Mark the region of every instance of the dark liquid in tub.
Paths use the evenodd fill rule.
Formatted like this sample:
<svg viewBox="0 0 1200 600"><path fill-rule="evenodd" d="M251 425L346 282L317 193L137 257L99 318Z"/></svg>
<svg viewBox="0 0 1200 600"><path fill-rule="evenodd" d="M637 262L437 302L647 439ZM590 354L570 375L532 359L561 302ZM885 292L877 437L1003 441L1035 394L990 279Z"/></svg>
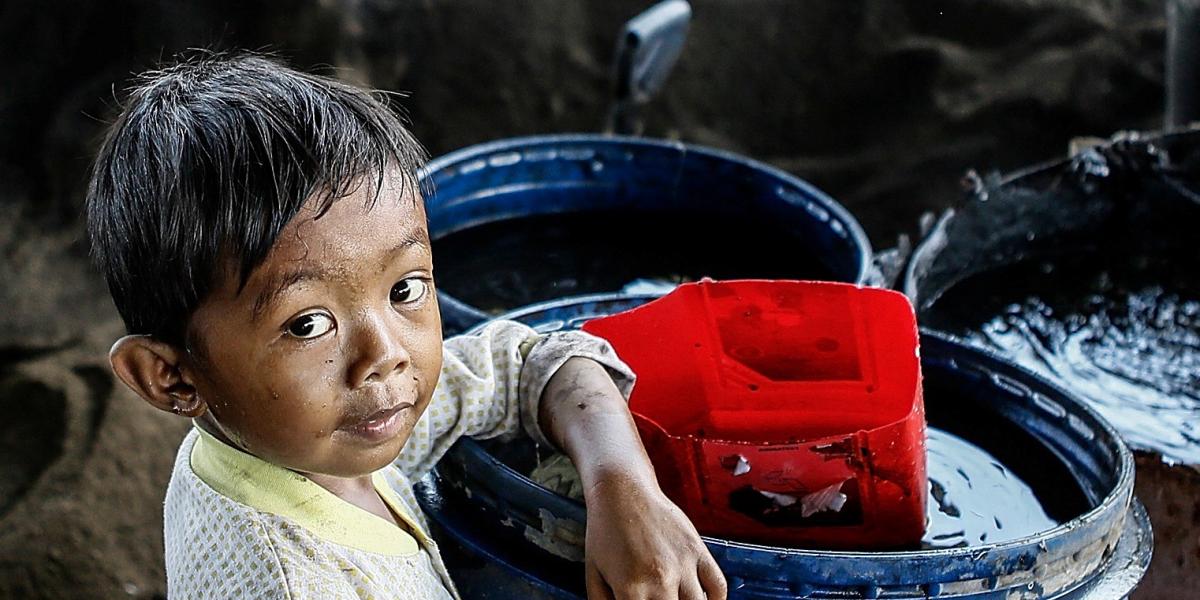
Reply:
<svg viewBox="0 0 1200 600"><path fill-rule="evenodd" d="M810 248L805 236L785 231L777 223L741 217L649 212L597 212L539 216L495 222L454 233L434 241L434 261L439 289L471 305L496 315L526 305L567 296L641 289L663 290L663 286L708 277L716 279L766 278L830 280L834 275Z"/></svg>
<svg viewBox="0 0 1200 600"><path fill-rule="evenodd" d="M1031 487L1016 474L984 450L951 433L930 427L927 440L929 488L927 511L927 529L921 547L928 549L960 547L1003 542L1048 530L1060 523L1049 516Z"/></svg>
<svg viewBox="0 0 1200 600"><path fill-rule="evenodd" d="M927 440L929 483L927 509L927 530L920 547L924 549L949 548L999 543L1045 531L1083 512L1085 508L1074 480L1047 481L1046 485L1061 487L1056 507L1045 506L1033 488L1018 474L1004 465L992 454L950 432L930 426ZM488 448L504 462L519 472L528 474L537 466L532 444L525 440L514 443L487 442ZM1063 514L1055 516L1049 514L1056 509Z"/></svg>
<svg viewBox="0 0 1200 600"><path fill-rule="evenodd" d="M921 315L922 323L966 338L971 343L995 350L1019 364L1079 394L1112 423L1133 446L1161 452L1167 460L1200 465L1200 253L1193 248L1132 247L1114 240L1112 249L1042 257L971 277L950 289Z"/></svg>

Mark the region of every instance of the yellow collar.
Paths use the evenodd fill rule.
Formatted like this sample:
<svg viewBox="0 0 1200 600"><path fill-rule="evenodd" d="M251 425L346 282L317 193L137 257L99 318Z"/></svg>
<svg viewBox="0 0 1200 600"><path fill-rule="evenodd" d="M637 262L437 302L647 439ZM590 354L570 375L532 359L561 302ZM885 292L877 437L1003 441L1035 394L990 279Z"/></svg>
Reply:
<svg viewBox="0 0 1200 600"><path fill-rule="evenodd" d="M191 468L199 478L217 492L235 501L256 509L292 520L326 541L368 552L393 556L410 556L419 551L418 541L397 526L342 499L300 474L270 463L225 444L197 426L199 435L190 455ZM409 515L398 497L385 480L381 471L372 475L373 486L391 510L419 537L422 544L430 544L426 535Z"/></svg>

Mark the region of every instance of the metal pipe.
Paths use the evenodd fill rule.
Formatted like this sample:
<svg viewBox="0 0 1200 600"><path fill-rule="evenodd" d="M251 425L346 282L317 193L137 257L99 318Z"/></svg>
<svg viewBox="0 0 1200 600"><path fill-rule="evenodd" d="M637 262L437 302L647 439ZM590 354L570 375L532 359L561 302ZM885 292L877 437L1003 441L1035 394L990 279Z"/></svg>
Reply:
<svg viewBox="0 0 1200 600"><path fill-rule="evenodd" d="M1186 127L1200 120L1200 0L1167 0L1167 19L1166 80L1167 93L1165 126L1168 130Z"/></svg>

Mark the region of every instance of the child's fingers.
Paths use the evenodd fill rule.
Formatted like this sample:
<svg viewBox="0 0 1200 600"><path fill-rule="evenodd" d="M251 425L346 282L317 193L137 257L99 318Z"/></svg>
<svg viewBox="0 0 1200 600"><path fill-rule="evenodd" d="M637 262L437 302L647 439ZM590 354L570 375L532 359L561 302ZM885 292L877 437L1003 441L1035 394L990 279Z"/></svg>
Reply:
<svg viewBox="0 0 1200 600"><path fill-rule="evenodd" d="M706 594L701 584L699 577L692 577L690 578L684 578L680 585L679 596L679 600L705 600Z"/></svg>
<svg viewBox="0 0 1200 600"><path fill-rule="evenodd" d="M588 600L615 600L615 596L596 568L592 565L588 564L585 569L585 584Z"/></svg>
<svg viewBox="0 0 1200 600"><path fill-rule="evenodd" d="M698 573L702 587L709 600L725 600L727 596L727 583L725 578L719 567L711 556L705 553L700 562L698 569Z"/></svg>

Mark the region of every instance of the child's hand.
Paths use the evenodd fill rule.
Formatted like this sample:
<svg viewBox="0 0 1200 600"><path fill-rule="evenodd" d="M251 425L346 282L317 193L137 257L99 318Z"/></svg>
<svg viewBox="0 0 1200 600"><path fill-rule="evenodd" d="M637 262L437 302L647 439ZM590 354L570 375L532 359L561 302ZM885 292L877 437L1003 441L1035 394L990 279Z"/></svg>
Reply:
<svg viewBox="0 0 1200 600"><path fill-rule="evenodd" d="M662 493L624 399L603 367L590 359L571 358L551 377L543 393L539 419L542 429L572 458L583 484L588 517L585 552L588 597L592 600L616 599L724 600L727 583L688 517Z"/></svg>
<svg viewBox="0 0 1200 600"><path fill-rule="evenodd" d="M680 509L662 494L657 485L645 486L618 473L603 478L586 491L588 515L585 552L587 593L590 600L631 598L638 599L723 600L726 596L726 583L723 575L692 524Z"/></svg>

